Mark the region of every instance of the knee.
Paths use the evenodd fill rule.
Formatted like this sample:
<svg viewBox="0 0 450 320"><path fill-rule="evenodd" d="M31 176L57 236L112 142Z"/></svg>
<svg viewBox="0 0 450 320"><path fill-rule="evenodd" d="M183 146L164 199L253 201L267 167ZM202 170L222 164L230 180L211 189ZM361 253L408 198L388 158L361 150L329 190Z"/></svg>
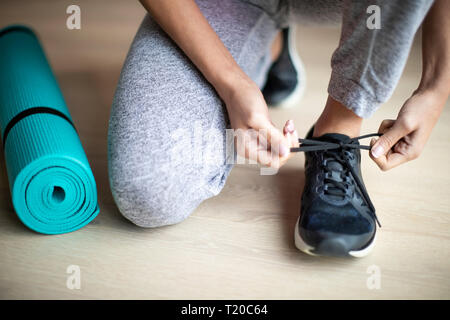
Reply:
<svg viewBox="0 0 450 320"><path fill-rule="evenodd" d="M180 223L186 219L195 209L203 199L201 193L196 190L192 190L180 181L173 181L173 177L165 177L161 172L148 175L131 175L134 179L127 178L123 175L117 172L110 172L109 175L110 185L114 200L119 210L123 216L136 225L145 228L151 228Z"/></svg>

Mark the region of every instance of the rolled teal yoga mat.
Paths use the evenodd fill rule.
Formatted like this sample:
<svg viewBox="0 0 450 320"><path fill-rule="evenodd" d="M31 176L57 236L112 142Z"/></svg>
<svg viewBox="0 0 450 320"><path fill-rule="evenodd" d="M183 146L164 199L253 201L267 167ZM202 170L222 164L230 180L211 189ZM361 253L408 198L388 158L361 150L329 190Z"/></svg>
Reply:
<svg viewBox="0 0 450 320"><path fill-rule="evenodd" d="M0 126L6 165L14 209L23 223L31 229L44 234L58 234L74 231L84 226L94 219L98 213L96 184L86 156L58 85L37 38L31 29L21 26L11 26L0 30Z"/></svg>

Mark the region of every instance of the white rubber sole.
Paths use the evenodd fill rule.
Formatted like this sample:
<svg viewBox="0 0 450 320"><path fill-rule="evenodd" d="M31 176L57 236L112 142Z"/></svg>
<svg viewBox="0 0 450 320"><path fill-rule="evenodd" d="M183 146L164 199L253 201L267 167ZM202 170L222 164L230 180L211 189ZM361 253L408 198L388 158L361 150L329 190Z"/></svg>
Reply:
<svg viewBox="0 0 450 320"><path fill-rule="evenodd" d="M314 256L319 256L311 251L314 250L314 248L306 244L301 238L298 231L299 218L298 218L295 226L294 235L295 246L301 251L309 255Z"/></svg>
<svg viewBox="0 0 450 320"><path fill-rule="evenodd" d="M305 243L301 237L300 236L298 230L299 219L298 217L295 227L294 236L295 246L301 251L309 255L314 256L320 256L320 255L312 252L315 248L312 247ZM370 245L365 248L361 250L354 251L350 251L348 254L353 257L360 258L364 257L371 253L375 245L376 239L376 234L373 240Z"/></svg>
<svg viewBox="0 0 450 320"><path fill-rule="evenodd" d="M297 85L293 92L285 99L273 107L280 108L290 108L296 106L300 102L303 97L306 87L306 74L305 70L304 65L298 53L296 45L296 34L297 26L293 25L289 28L288 41L289 54L292 60L294 67L297 72Z"/></svg>

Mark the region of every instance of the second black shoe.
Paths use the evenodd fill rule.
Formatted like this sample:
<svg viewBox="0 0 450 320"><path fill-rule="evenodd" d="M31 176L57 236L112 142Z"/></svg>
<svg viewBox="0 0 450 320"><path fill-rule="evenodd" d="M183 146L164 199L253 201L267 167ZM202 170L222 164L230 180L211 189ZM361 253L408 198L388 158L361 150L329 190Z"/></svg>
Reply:
<svg viewBox="0 0 450 320"><path fill-rule="evenodd" d="M272 65L268 71L267 80L262 90L263 95L268 105L272 107L287 107L294 106L301 98L305 89L306 78L303 64L297 52L295 45L296 40L295 35L296 26L294 25L290 27L282 30L283 44L282 49L278 58Z"/></svg>
<svg viewBox="0 0 450 320"><path fill-rule="evenodd" d="M375 209L369 197L362 178L360 165L361 161L360 149L370 150L369 146L360 145L357 140L380 135L373 134L352 138L342 134L326 134L316 138L312 138L312 128L305 139L298 139L301 143L300 147L290 149L294 152L300 151L305 152L305 185L301 201L301 212L295 228L295 243L297 248L306 253L313 255L362 257L368 254L373 247L376 233L376 225L378 221L375 213Z"/></svg>

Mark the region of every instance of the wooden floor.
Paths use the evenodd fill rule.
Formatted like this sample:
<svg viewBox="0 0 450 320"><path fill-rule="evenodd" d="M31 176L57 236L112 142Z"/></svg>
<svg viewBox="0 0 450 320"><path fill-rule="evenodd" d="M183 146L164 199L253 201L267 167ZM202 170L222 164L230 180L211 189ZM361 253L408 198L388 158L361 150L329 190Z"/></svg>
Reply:
<svg viewBox="0 0 450 320"><path fill-rule="evenodd" d="M27 23L37 30L59 81L90 161L98 186L101 213L91 224L74 233L52 236L40 235L29 230L21 223L12 209L3 156L0 161L0 298L75 298L147 298L151 299L182 298L226 299L263 298L275 299L338 298L374 299L395 298L450 298L450 193L450 110L447 106L420 159L383 174L366 154L363 158L363 169L366 183L382 224L375 251L365 259L351 260L309 257L296 250L293 243L293 229L299 210L299 199L303 186L303 155L296 155L276 176L261 176L255 166L235 167L221 195L204 202L189 219L178 225L149 230L136 227L122 217L115 206L108 184L106 144L107 124L111 102L123 60L144 12L137 1L81 1L82 29L72 31L65 28L66 10L71 1L32 1L22 2L2 0L0 4L0 27L13 23ZM308 81L306 95L295 109L270 111L274 121L279 126L292 117L303 136L321 111L326 99L326 89L330 73L329 58L339 39L339 29L304 27L298 36L298 46L306 66ZM394 117L404 101L418 84L420 69L420 51L416 42L400 83L391 100L364 124L363 134L377 130L382 119ZM72 291L66 287L68 265L78 265L81 269L81 289ZM378 267L381 273L381 289L368 289L367 282L372 265Z"/></svg>

